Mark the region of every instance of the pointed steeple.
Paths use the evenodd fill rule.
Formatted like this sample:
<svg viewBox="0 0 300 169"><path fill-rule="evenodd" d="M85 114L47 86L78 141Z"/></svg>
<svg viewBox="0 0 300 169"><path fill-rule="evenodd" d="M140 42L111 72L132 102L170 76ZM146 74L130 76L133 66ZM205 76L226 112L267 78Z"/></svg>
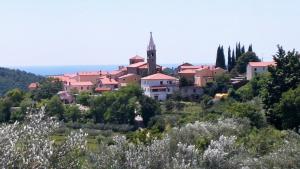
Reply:
<svg viewBox="0 0 300 169"><path fill-rule="evenodd" d="M156 50L156 47L153 40L152 33L151 31L150 34L150 39L149 44L147 49L148 51L152 50Z"/></svg>

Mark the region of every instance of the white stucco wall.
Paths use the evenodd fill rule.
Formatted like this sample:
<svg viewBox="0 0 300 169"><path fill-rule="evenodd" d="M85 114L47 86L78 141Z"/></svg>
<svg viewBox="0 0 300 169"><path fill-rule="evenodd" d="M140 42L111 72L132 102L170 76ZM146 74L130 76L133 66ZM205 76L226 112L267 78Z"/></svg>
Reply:
<svg viewBox="0 0 300 169"><path fill-rule="evenodd" d="M248 65L247 68L247 80L251 80L256 74L259 74L264 73L268 71L268 66L258 66L260 67L256 66L258 67Z"/></svg>
<svg viewBox="0 0 300 169"><path fill-rule="evenodd" d="M175 80L144 80L142 78L141 83L141 87L144 91L144 94L150 97L155 98L155 96L158 96L158 100L166 100L168 94L172 94L174 91L178 90L178 85L177 87L176 82ZM149 89L152 87L154 87L155 86L161 86L165 87L170 90L169 91L167 90L165 91L153 92ZM171 81L171 85L170 82L170 81Z"/></svg>

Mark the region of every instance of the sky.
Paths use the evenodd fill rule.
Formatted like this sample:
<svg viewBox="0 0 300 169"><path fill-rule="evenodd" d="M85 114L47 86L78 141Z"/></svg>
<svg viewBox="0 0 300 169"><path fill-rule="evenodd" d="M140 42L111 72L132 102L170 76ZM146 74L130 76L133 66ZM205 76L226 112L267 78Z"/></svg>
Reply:
<svg viewBox="0 0 300 169"><path fill-rule="evenodd" d="M300 50L299 42L300 26L299 19L300 15L300 0L186 0L85 0L0 0L0 66L35 66L58 65L104 65L127 64L129 58L135 55L146 57L146 50L149 39L149 32L152 31L157 50L157 64L170 64L187 62L196 63L214 63L218 45L223 45L226 53L228 46L234 47L237 41L245 44L247 49L249 44L253 44L253 49L259 57L269 61L276 52L276 45L280 44L287 50Z"/></svg>

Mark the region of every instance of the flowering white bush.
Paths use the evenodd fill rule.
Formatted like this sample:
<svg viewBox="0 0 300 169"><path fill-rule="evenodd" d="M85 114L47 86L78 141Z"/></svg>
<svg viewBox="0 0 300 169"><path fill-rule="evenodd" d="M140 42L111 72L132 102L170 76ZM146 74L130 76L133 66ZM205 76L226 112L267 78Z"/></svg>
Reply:
<svg viewBox="0 0 300 169"><path fill-rule="evenodd" d="M221 120L221 119L216 122L201 122L197 121L194 123L187 124L186 126L179 128L175 128L170 132L170 136L175 145L176 145L180 142L188 144L194 144L195 140L199 137L211 138L209 139L212 140L217 139L222 135L228 135L226 136L234 135L238 135L250 129L250 124L249 120L245 119L235 119L229 118L231 119L225 119Z"/></svg>
<svg viewBox="0 0 300 169"><path fill-rule="evenodd" d="M78 155L74 156L75 152L83 152L85 149L85 134L81 131L82 132L73 133L67 138L65 142L60 145L55 145L54 142L49 138L53 131L59 127L59 123L54 119L45 117L44 109L37 112L30 112L27 117L23 124L17 122L13 124L4 124L0 129L0 150L1 160L0 167L3 168L73 168L80 165Z"/></svg>
<svg viewBox="0 0 300 169"><path fill-rule="evenodd" d="M192 124L188 124L181 128L173 128L169 135L160 140L154 139L149 145L139 144L133 144L127 141L124 136L119 136L114 138L115 144L110 146L102 145L100 151L95 154L93 153L90 155L95 168L130 168L137 169L176 168L180 169L185 168L190 169L199 168L203 168L204 164L209 163L209 159L216 158L212 152L217 148L216 146L220 141L219 150L224 151L220 161L225 161L227 156L225 155L227 152L234 153L234 149L235 137L228 137L221 136L219 140L211 143L210 149L207 150L203 158L201 153L194 144L196 137L201 136L216 138L225 130L230 134L239 132L242 130L246 130L249 124L247 120L237 119L225 119L224 121L220 120L216 123L202 122L196 122Z"/></svg>
<svg viewBox="0 0 300 169"><path fill-rule="evenodd" d="M212 140L208 148L204 151L203 158L208 168L232 168L232 165L230 165L230 158L236 154L235 150L235 146L236 136L226 137L222 135L219 139L220 140L214 141Z"/></svg>
<svg viewBox="0 0 300 169"><path fill-rule="evenodd" d="M17 121L16 123L7 125L4 125L0 126L0 168L7 168L7 167L12 165L13 163L17 158L16 158L18 154L17 153L15 150L16 145L20 135L20 131L18 129L17 131L18 125L19 125Z"/></svg>
<svg viewBox="0 0 300 169"><path fill-rule="evenodd" d="M46 117L43 109L39 111L29 113L24 123L4 124L0 126L0 168L74 168L121 169L125 168L132 169L192 169L207 168L211 169L218 168L230 169L241 168L245 169L264 168L300 168L300 136L292 132L287 132L288 137L280 148L264 156L252 157L249 153L236 143L237 136L245 131L249 130L249 121L242 119L225 119L214 122L196 122L180 128L174 128L166 135L161 139L153 139L149 144L134 144L128 141L125 136L115 136L111 144L100 143L98 152L91 152L87 151L86 140L87 135L81 130L75 132L71 132L62 143L55 143L51 137L52 133L59 128L59 124L55 119ZM209 140L203 149L197 149L197 137L205 138Z"/></svg>

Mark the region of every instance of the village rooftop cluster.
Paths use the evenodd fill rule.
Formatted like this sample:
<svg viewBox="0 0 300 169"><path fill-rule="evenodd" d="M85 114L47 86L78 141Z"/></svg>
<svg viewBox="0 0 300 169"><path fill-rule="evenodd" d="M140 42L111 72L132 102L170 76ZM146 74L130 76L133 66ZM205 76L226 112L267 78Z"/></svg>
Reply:
<svg viewBox="0 0 300 169"><path fill-rule="evenodd" d="M216 76L224 74L227 70L220 67L216 67L215 65L194 65L190 63L183 63L176 68L171 70L169 74L162 73L169 68L163 67L156 63L156 46L153 39L152 33L150 33L150 40L147 49L147 59L137 55L129 59L129 66L119 66L118 70L115 70L110 72L106 71L80 72L70 74L66 74L48 77L58 79L63 82L64 90L59 93L64 100L71 102L70 92L93 92L101 94L101 93L113 91L130 84L134 84L139 85L144 92L144 94L156 100L161 101L165 100L176 91L180 92L183 96L189 96L195 94L201 95L203 92L203 88L209 83L214 81ZM247 68L246 76L240 76L231 79L232 84L237 84L243 81L250 80L256 75L267 71L268 66L276 64L272 61L270 62L249 62ZM190 85L185 86L179 86L179 78L185 78ZM29 89L32 90L38 88L38 83L33 83L29 85Z"/></svg>

